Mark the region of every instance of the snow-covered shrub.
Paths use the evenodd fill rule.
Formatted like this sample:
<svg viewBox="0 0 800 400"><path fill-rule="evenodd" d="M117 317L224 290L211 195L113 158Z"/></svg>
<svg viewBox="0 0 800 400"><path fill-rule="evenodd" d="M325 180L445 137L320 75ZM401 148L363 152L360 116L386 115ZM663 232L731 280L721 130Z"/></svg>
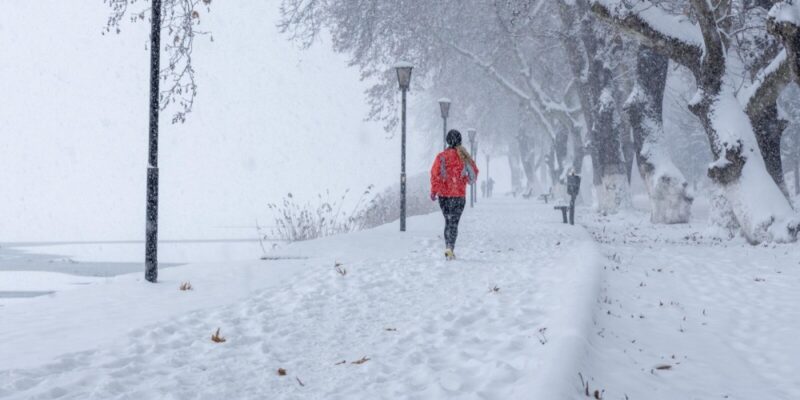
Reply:
<svg viewBox="0 0 800 400"><path fill-rule="evenodd" d="M349 188L340 198L332 199L329 191L318 195L315 204L310 201L304 202L297 200L293 194L289 193L280 204L270 203L267 207L277 213L272 230L271 238L292 241L303 241L336 234L351 232L362 227L355 217L365 205L364 201L371 193L373 186L369 185L349 212L343 209L349 192Z"/></svg>
<svg viewBox="0 0 800 400"><path fill-rule="evenodd" d="M372 194L372 184L367 188L349 212L343 209L349 190L337 199L331 199L329 192L318 195L316 203L298 201L290 192L279 205L272 203L267 206L276 213L271 235L258 234L262 238L292 241L303 241L331 235L373 228L400 219L400 190L399 183L385 189L367 201ZM429 197L430 190L428 173L421 173L407 178L407 216L424 215L438 210L438 202L432 202Z"/></svg>

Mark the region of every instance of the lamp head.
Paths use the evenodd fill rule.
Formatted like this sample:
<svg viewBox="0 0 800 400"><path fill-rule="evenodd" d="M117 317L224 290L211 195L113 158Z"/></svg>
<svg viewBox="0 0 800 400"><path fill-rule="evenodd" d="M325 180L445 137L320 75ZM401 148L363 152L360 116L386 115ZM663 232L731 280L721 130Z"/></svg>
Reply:
<svg viewBox="0 0 800 400"><path fill-rule="evenodd" d="M395 65L395 69L397 74L398 82L401 90L408 90L410 86L410 83L413 66L409 63L405 62L400 62Z"/></svg>
<svg viewBox="0 0 800 400"><path fill-rule="evenodd" d="M447 98L442 98L439 100L439 104L442 118L448 118L449 114L450 104L451 106L451 100Z"/></svg>

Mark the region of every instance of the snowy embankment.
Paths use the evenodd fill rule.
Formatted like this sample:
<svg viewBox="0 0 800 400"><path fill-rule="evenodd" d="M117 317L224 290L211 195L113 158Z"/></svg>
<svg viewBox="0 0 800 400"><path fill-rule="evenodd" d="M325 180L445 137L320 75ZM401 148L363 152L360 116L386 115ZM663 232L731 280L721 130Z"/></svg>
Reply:
<svg viewBox="0 0 800 400"><path fill-rule="evenodd" d="M359 233L290 245L274 254L286 259L218 264L192 264L164 270L160 285L142 284L140 274L105 279L75 290L9 304L0 309L0 317L7 328L0 331L0 398L20 399L67 398L83 399L152 398L264 399L487 398L497 399L566 398L579 392L577 374L585 356L599 284L599 255L589 235L580 228L561 225L551 207L523 202L485 202L465 214L455 262L442 261L441 217L436 214L409 219L409 232L400 234L395 223ZM225 343L213 343L209 337L218 327ZM178 291L181 281L191 281L194 291Z"/></svg>
<svg viewBox="0 0 800 400"><path fill-rule="evenodd" d="M596 323L591 336L592 352L583 375L588 378L590 391L604 390L603 399L758 399L787 400L800 399L800 381L796 378L800 365L800 348L797 344L797 336L800 331L800 290L800 259L797 244L787 245L752 246L743 240L721 241L707 237L708 224L697 223L668 226L652 226L646 213L628 212L611 217L594 216L587 226L602 246L605 257L602 269L601 294L596 310Z"/></svg>

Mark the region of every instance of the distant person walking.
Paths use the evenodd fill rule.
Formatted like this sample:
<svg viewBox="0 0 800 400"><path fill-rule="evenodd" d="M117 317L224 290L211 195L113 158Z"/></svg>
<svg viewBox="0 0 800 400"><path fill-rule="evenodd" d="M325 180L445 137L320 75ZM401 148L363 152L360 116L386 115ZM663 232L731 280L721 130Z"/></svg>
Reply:
<svg viewBox="0 0 800 400"><path fill-rule="evenodd" d="M444 235L446 248L444 257L448 260L455 259L454 249L458 233L458 225L466 204L466 184L475 184L479 172L476 164L472 157L462 145L462 137L460 132L456 130L450 130L446 137L448 148L436 156L431 171L431 200L435 202L438 197L439 204L445 219Z"/></svg>
<svg viewBox="0 0 800 400"><path fill-rule="evenodd" d="M490 198L493 196L493 190L495 182L492 178L489 178L486 187L487 185L487 191L486 189L487 195L487 197Z"/></svg>

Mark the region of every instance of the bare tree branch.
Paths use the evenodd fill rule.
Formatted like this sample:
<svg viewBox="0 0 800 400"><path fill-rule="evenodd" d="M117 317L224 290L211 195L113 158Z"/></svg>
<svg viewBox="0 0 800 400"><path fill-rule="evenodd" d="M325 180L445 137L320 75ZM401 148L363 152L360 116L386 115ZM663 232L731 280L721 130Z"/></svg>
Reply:
<svg viewBox="0 0 800 400"><path fill-rule="evenodd" d="M197 93L197 87L192 57L195 37L208 35L213 42L213 37L210 33L199 29L202 8L209 13L211 0L164 0L162 4L162 34L165 38L164 52L168 58L166 65L160 72L160 77L164 84L160 93L160 107L162 112L171 106L175 109L172 119L172 123L185 122L187 116L192 110ZM103 33L120 33L123 20L127 17L132 23L150 20L151 7L144 6L134 12L129 10L130 6L146 4L150 3L134 0L102 0L112 10Z"/></svg>

